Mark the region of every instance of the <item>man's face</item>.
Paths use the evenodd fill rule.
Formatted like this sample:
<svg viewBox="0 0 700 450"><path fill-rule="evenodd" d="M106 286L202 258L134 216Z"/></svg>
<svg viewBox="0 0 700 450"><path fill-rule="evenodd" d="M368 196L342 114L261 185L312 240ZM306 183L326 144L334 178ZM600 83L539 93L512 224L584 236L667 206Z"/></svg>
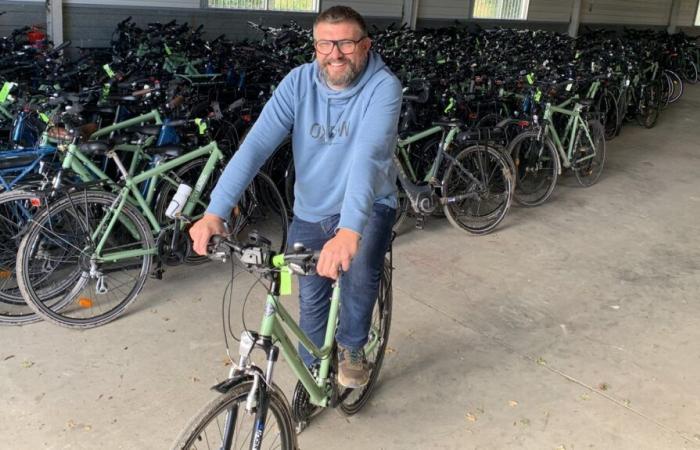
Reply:
<svg viewBox="0 0 700 450"><path fill-rule="evenodd" d="M370 39L366 37L355 45L354 51L348 55L341 52L337 45L333 45L330 54L323 54L316 49L316 57L321 73L329 87L337 89L345 88L353 82L362 71L366 64L371 43ZM314 38L316 42L327 40L334 41L350 40L357 41L363 37L360 27L353 22L329 23L321 22L314 28Z"/></svg>

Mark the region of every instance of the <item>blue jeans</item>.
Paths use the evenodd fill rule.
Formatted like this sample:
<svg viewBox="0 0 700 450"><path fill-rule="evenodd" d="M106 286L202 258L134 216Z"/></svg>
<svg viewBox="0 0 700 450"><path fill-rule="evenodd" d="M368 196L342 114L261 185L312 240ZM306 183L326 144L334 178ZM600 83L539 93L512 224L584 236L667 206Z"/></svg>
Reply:
<svg viewBox="0 0 700 450"><path fill-rule="evenodd" d="M366 344L371 323L372 312L376 301L385 255L390 246L395 209L378 203L373 205L373 209L361 238L358 251L352 261L348 271L342 274L341 283L341 303L336 340L343 347L353 350L360 349ZM315 275L299 277L300 295L300 326L314 344L320 348L324 344L333 280L323 277ZM295 243L301 243L309 250L321 250L327 241L334 237L341 216L335 215L317 223L306 222L295 216L290 226L288 237L289 248ZM300 354L308 367L317 360L300 344Z"/></svg>

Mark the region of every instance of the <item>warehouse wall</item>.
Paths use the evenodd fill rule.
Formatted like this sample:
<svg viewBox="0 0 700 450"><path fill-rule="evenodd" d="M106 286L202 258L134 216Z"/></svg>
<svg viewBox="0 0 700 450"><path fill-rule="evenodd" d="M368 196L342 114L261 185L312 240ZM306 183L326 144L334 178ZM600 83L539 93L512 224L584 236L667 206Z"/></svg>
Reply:
<svg viewBox="0 0 700 450"><path fill-rule="evenodd" d="M465 20L469 18L472 5L472 0L419 0L418 19L438 19ZM534 22L568 22L571 14L573 0L531 0L528 11L528 20Z"/></svg>
<svg viewBox="0 0 700 450"><path fill-rule="evenodd" d="M678 26L684 27L688 27L693 26L695 20L698 7L698 0L681 0L678 21Z"/></svg>
<svg viewBox="0 0 700 450"><path fill-rule="evenodd" d="M46 18L44 3L35 1L23 2L18 2L0 1L0 12L3 11L7 12L0 17L0 36L7 36L15 29L28 25L35 24L45 24Z"/></svg>
<svg viewBox="0 0 700 450"><path fill-rule="evenodd" d="M581 23L600 24L637 25L651 25L664 26L668 25L671 8L672 0L582 0Z"/></svg>

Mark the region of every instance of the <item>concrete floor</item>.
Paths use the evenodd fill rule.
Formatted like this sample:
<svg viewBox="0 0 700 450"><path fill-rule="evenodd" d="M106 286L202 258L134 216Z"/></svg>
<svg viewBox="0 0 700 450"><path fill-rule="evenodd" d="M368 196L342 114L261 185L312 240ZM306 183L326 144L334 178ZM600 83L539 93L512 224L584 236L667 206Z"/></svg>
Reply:
<svg viewBox="0 0 700 450"><path fill-rule="evenodd" d="M444 220L431 220L424 231L410 231L395 243L395 305L389 349L376 395L363 413L347 419L334 410L323 413L299 438L304 449L472 449L667 449L700 448L700 310L697 305L700 288L700 155L697 112L700 108L700 89L691 87L679 104L671 106L653 131L631 124L608 147L608 163L599 184L589 189L577 189L572 178L564 179L549 202L536 209L515 208L497 232L485 237L470 237L450 227ZM227 280L228 266L211 264L201 267L170 270L162 282L151 280L126 317L100 328L79 333L43 323L0 330L0 449L165 449L212 394L208 388L227 375L220 317L222 291ZM251 277L238 279L233 328L240 330L240 301L251 284ZM249 324L260 318L260 290L255 290L246 312ZM276 378L289 397L293 386L288 368L281 363ZM290 310L296 310L295 299L287 298Z"/></svg>

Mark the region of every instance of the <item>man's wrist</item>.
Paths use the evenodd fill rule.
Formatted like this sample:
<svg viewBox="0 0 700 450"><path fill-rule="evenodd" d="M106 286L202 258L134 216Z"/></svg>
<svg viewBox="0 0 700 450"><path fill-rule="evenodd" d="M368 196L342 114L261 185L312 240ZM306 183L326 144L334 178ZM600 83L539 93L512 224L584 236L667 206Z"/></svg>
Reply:
<svg viewBox="0 0 700 450"><path fill-rule="evenodd" d="M359 241L361 237L361 235L357 232L348 228L338 228L337 233L336 231L336 236L343 237L351 237Z"/></svg>

